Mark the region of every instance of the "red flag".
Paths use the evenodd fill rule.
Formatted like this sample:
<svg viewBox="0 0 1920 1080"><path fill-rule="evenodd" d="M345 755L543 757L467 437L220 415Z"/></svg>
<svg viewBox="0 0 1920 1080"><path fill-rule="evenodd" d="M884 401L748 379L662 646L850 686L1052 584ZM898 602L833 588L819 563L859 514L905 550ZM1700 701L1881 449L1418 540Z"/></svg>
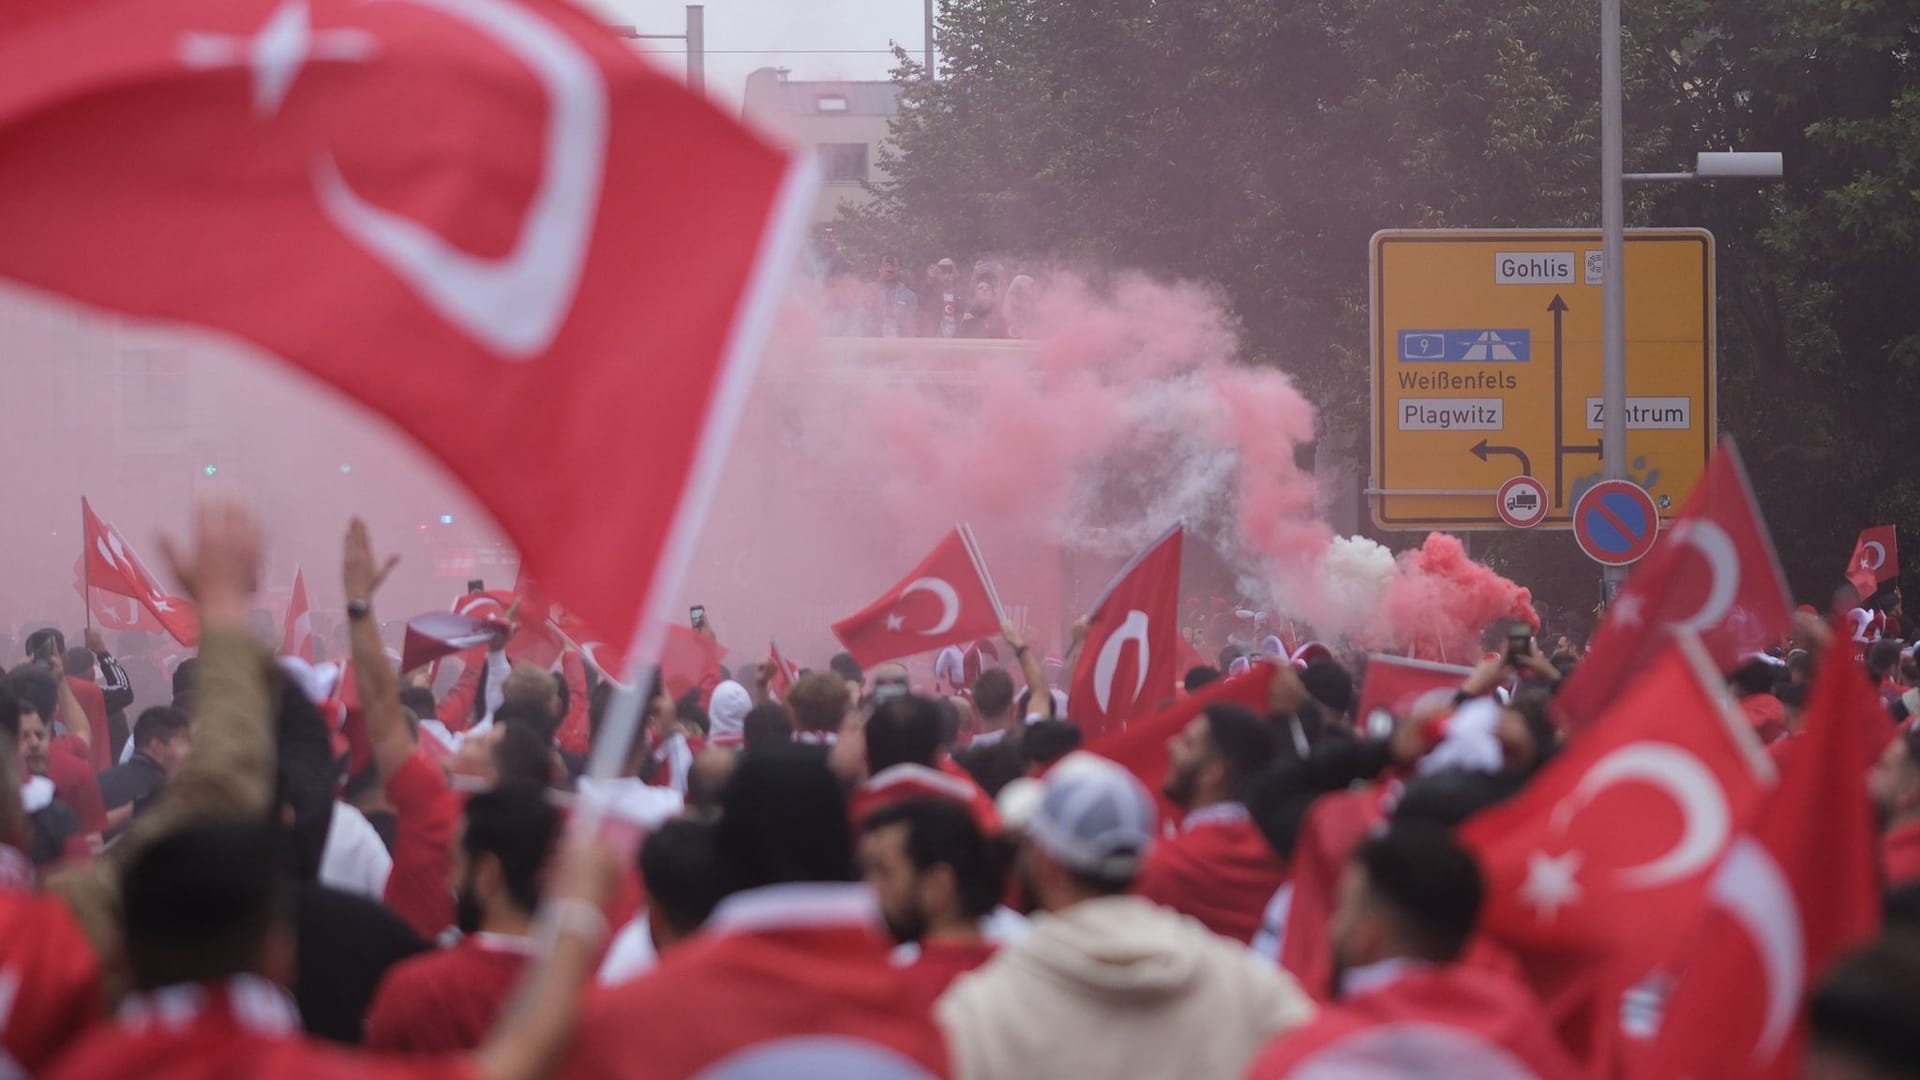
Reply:
<svg viewBox="0 0 1920 1080"><path fill-rule="evenodd" d="M297 567L286 615L280 654L286 656L295 656L312 664L314 658L314 645L312 633L312 622L308 596L302 571Z"/></svg>
<svg viewBox="0 0 1920 1080"><path fill-rule="evenodd" d="M676 624L668 627L660 662L661 676L668 693L677 700L695 688L710 690L718 684L722 663L727 651L710 635Z"/></svg>
<svg viewBox="0 0 1920 1080"><path fill-rule="evenodd" d="M657 634L696 534L808 209L811 171L636 55L585 10L554 0L369 5L350 0L127 2L52 8L0 36L0 158L31 163L0 175L0 276L124 313L210 326L252 342L399 424L474 493L551 591L627 647L643 624ZM617 461L618 498L596 482Z"/></svg>
<svg viewBox="0 0 1920 1080"><path fill-rule="evenodd" d="M769 691L774 701L783 701L800 675L799 668L783 656L776 642L770 643L769 660L772 665L772 678L769 685Z"/></svg>
<svg viewBox="0 0 1920 1080"><path fill-rule="evenodd" d="M1267 662L1253 664L1246 672L1218 680L1150 715L1137 720L1124 729L1088 743L1085 749L1119 763L1135 775L1151 791L1159 793L1167 777L1168 761L1167 743L1208 706L1217 703L1240 704L1264 714L1267 710L1274 668ZM1163 801L1161 809L1165 817L1171 810Z"/></svg>
<svg viewBox="0 0 1920 1080"><path fill-rule="evenodd" d="M1885 582L1897 580L1899 573L1896 526L1884 525L1861 530L1848 565L1847 580L1854 585L1863 602L1872 597Z"/></svg>
<svg viewBox="0 0 1920 1080"><path fill-rule="evenodd" d="M1813 981L1842 951L1872 935L1879 927L1880 905L1874 858L1874 818L1862 777L1868 765L1860 732L1868 727L1886 733L1885 709L1870 683L1860 677L1843 639L1829 650L1812 690L1805 733L1788 761L1779 787L1764 804L1750 830L1736 838L1709 887L1692 954L1667 1005L1650 1075L1785 1079L1801 1075L1804 1001Z"/></svg>
<svg viewBox="0 0 1920 1080"><path fill-rule="evenodd" d="M1744 658L1775 643L1791 624L1792 605L1770 541L1732 441L1723 440L1707 471L1684 505L1681 515L1634 572L1609 607L1586 656L1555 697L1555 705L1574 729L1601 715L1633 675L1646 668L1679 631L1697 636L1720 674L1734 670Z"/></svg>
<svg viewBox="0 0 1920 1080"><path fill-rule="evenodd" d="M1726 699L1724 685L1701 646L1689 636L1672 636L1670 648L1631 682L1604 715L1580 733L1516 797L1469 820L1461 829L1462 842L1477 854L1487 882L1480 928L1506 946L1539 952L1601 954L1642 971L1672 955L1687 927L1672 914L1694 909L1716 862L1772 780L1772 765L1747 724Z"/></svg>
<svg viewBox="0 0 1920 1080"><path fill-rule="evenodd" d="M191 602L165 592L137 554L118 532L95 514L83 497L83 513L86 584L90 587L136 600L177 642L186 647L196 647L198 640L197 618Z"/></svg>
<svg viewBox="0 0 1920 1080"><path fill-rule="evenodd" d="M1126 564L1095 604L1089 618L1088 632L1072 678L1069 700L1072 717L1090 739L1125 726L1132 718L1150 711L1173 694L1178 677L1178 608L1183 530L1178 523Z"/></svg>
<svg viewBox="0 0 1920 1080"><path fill-rule="evenodd" d="M98 588L88 588L85 582L86 558L84 554L74 564L73 590L87 603L93 622L105 630L160 635L168 631L137 599L117 595Z"/></svg>
<svg viewBox="0 0 1920 1080"><path fill-rule="evenodd" d="M863 610L834 624L832 630L851 656L866 668L887 661L999 634L1001 618L976 551L958 525L906 577Z"/></svg>
<svg viewBox="0 0 1920 1080"><path fill-rule="evenodd" d="M455 612L433 612L414 617L408 621L403 639L401 672L412 671L431 662L462 651L486 646L495 633L506 625L505 621L485 616L466 615Z"/></svg>
<svg viewBox="0 0 1920 1080"><path fill-rule="evenodd" d="M1421 697L1432 692L1457 690L1473 672L1471 668L1380 654L1370 654L1355 716L1363 727L1373 726L1375 712L1386 713L1388 730L1393 719L1406 717Z"/></svg>

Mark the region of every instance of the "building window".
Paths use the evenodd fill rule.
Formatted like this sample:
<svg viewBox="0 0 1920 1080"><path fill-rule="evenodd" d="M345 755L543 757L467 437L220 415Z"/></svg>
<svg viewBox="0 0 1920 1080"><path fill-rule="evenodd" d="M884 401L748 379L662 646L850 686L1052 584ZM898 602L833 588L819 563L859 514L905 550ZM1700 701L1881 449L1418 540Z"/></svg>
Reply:
<svg viewBox="0 0 1920 1080"><path fill-rule="evenodd" d="M818 145L825 181L832 183L856 183L868 180L868 145L864 143L823 143Z"/></svg>
<svg viewBox="0 0 1920 1080"><path fill-rule="evenodd" d="M819 95L816 100L817 111L825 113L846 113L849 107L847 97L837 94Z"/></svg>

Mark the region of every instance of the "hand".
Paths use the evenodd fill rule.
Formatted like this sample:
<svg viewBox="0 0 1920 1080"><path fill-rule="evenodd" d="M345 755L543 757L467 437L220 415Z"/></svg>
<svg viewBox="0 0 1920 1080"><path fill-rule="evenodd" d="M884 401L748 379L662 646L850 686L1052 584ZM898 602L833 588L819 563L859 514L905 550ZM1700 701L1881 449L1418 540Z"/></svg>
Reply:
<svg viewBox="0 0 1920 1080"><path fill-rule="evenodd" d="M521 604L520 598L515 600L505 613L505 625L494 630L492 638L489 643L489 650L493 652L503 651L512 638L517 634L519 627L517 617Z"/></svg>
<svg viewBox="0 0 1920 1080"><path fill-rule="evenodd" d="M165 534L159 539L162 557L187 593L198 604L203 620L215 617L246 623L248 605L257 586L264 545L260 523L248 504L236 495L203 495L193 507L193 543L190 555Z"/></svg>
<svg viewBox="0 0 1920 1080"><path fill-rule="evenodd" d="M1002 622L1001 626L1003 637L1009 645L1016 653L1026 648L1023 637L1011 621L1007 620Z"/></svg>
<svg viewBox="0 0 1920 1080"><path fill-rule="evenodd" d="M66 676L64 655L56 650L49 650L47 658L50 673L58 680L63 680Z"/></svg>
<svg viewBox="0 0 1920 1080"><path fill-rule="evenodd" d="M109 653L106 641L98 630L90 627L85 630L84 639L85 646L97 655L104 655Z"/></svg>
<svg viewBox="0 0 1920 1080"><path fill-rule="evenodd" d="M1084 643L1090 630L1090 618L1083 616L1075 621L1072 628L1072 643L1076 646Z"/></svg>
<svg viewBox="0 0 1920 1080"><path fill-rule="evenodd" d="M1462 692L1474 697L1482 696L1490 692L1504 679L1508 664L1508 656L1504 653L1497 653L1482 660L1462 686Z"/></svg>
<svg viewBox="0 0 1920 1080"><path fill-rule="evenodd" d="M373 553L369 533L364 522L356 516L351 522L345 540L343 558L343 587L348 601L371 602L375 593L399 562L399 556L390 556L382 565Z"/></svg>
<svg viewBox="0 0 1920 1080"><path fill-rule="evenodd" d="M764 689L770 686L778 671L778 666L769 658L760 661L757 665L755 671L755 679L758 686Z"/></svg>
<svg viewBox="0 0 1920 1080"><path fill-rule="evenodd" d="M1424 707L1397 723L1388 741L1389 755L1397 766L1407 767L1414 764L1438 743L1431 734L1435 723L1450 713L1451 703L1441 703Z"/></svg>

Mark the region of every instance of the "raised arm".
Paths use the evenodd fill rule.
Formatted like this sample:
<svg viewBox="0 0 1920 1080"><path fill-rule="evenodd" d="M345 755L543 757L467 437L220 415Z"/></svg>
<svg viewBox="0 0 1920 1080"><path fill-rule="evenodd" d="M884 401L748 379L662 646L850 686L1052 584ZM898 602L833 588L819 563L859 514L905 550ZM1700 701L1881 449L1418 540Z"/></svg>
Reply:
<svg viewBox="0 0 1920 1080"><path fill-rule="evenodd" d="M384 784L415 752L415 739L405 720L399 698L399 680L380 638L372 606L374 595L398 562L397 555L382 561L375 558L365 523L356 517L350 524L344 543L342 577L346 599L353 672L375 765Z"/></svg>
<svg viewBox="0 0 1920 1080"><path fill-rule="evenodd" d="M1045 710L1041 714L1049 718L1056 719L1054 702L1039 659L1026 644L1023 638L1011 621L1003 621L1002 626L1003 636L1018 658L1030 695L1028 710L1032 714Z"/></svg>
<svg viewBox="0 0 1920 1080"><path fill-rule="evenodd" d="M59 693L58 702L59 717L66 726L68 733L79 739L91 749L96 735L91 731L91 722L73 691L66 674L64 657L56 652L50 656L52 672Z"/></svg>
<svg viewBox="0 0 1920 1080"><path fill-rule="evenodd" d="M102 635L96 629L88 628L85 633L85 645L95 656L99 673L98 684L102 691L106 707L110 711L126 709L132 705L134 696L129 680L123 668L111 654Z"/></svg>

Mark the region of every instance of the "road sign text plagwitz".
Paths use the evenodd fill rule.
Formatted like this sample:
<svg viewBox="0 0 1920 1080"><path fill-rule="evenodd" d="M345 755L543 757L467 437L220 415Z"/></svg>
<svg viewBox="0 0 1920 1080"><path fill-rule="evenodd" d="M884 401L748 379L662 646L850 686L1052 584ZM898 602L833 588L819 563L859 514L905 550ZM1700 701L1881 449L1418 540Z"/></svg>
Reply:
<svg viewBox="0 0 1920 1080"><path fill-rule="evenodd" d="M1374 235L1371 247L1372 436L1369 502L1376 525L1389 530L1512 528L1496 511L1495 492L1517 472L1536 481L1547 503L1537 527L1567 530L1577 498L1602 478L1601 236L1597 230L1389 230ZM1625 251L1628 477L1651 493L1662 517L1671 517L1703 472L1717 433L1714 340L1714 257L1712 236L1701 229L1629 230Z"/></svg>

